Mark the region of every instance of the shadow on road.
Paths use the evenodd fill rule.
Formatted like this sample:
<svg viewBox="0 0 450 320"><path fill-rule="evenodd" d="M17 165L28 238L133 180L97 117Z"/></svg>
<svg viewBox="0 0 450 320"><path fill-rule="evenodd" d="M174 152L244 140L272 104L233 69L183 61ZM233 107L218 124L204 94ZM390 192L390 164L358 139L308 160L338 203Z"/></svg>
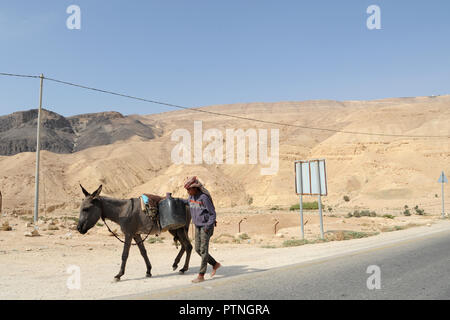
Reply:
<svg viewBox="0 0 450 320"><path fill-rule="evenodd" d="M216 274L214 278L210 277L211 268L212 267L208 266L208 273L204 275L206 281L210 280L219 279L240 275L266 271L267 269L263 269L253 268L247 265L233 265L229 266L221 264L223 265L218 269ZM119 281L121 283L131 281L138 281L156 279L162 278L179 277L188 277L197 275L196 269L197 271L200 266L194 266L189 269L186 273L182 274L178 273L178 271L169 272L164 274L156 274L149 278L145 276L134 278L124 278Z"/></svg>
<svg viewBox="0 0 450 320"><path fill-rule="evenodd" d="M214 279L217 279L229 277L246 274L250 274L254 273L261 272L268 270L269 269L262 269L254 268L250 266L246 265L233 265L229 266L225 265L222 265L222 267L218 269ZM205 278L210 278L206 276Z"/></svg>

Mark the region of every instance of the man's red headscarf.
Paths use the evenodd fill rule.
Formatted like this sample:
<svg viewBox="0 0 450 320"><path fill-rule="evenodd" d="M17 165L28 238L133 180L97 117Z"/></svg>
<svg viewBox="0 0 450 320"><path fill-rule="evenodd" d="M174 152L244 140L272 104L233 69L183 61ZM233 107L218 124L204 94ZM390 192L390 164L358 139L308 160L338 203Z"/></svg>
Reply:
<svg viewBox="0 0 450 320"><path fill-rule="evenodd" d="M186 189L195 187L199 188L201 192L207 195L210 199L213 204L212 198L209 192L203 185L201 181L195 176L188 178L184 184L184 188Z"/></svg>

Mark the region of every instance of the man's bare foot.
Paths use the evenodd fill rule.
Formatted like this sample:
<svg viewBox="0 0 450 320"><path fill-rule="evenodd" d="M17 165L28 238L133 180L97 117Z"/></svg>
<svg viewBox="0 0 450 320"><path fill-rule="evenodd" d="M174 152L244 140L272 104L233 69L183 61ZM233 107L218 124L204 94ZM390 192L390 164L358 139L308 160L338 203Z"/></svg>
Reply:
<svg viewBox="0 0 450 320"><path fill-rule="evenodd" d="M198 275L198 277L192 280L192 283L199 283L205 281L204 276L202 275Z"/></svg>
<svg viewBox="0 0 450 320"><path fill-rule="evenodd" d="M211 277L215 277L214 276L216 273L217 269L221 267L221 264L217 262L214 266L212 271L211 273Z"/></svg>

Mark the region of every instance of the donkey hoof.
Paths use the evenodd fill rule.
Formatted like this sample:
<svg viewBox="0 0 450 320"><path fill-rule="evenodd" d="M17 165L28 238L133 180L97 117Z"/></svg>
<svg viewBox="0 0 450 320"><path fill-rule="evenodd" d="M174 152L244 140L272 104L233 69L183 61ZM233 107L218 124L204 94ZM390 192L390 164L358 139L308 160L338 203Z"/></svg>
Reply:
<svg viewBox="0 0 450 320"><path fill-rule="evenodd" d="M173 267L172 265L173 271L176 271L178 267L179 266L174 265Z"/></svg>
<svg viewBox="0 0 450 320"><path fill-rule="evenodd" d="M149 277L147 278L152 277L152 274L150 273L146 273L146 277Z"/></svg>
<svg viewBox="0 0 450 320"><path fill-rule="evenodd" d="M183 269L185 268L179 270L179 274L183 274L189 269Z"/></svg>
<svg viewBox="0 0 450 320"><path fill-rule="evenodd" d="M116 277L118 276L114 277L114 281L117 282L121 281L120 280L120 277Z"/></svg>

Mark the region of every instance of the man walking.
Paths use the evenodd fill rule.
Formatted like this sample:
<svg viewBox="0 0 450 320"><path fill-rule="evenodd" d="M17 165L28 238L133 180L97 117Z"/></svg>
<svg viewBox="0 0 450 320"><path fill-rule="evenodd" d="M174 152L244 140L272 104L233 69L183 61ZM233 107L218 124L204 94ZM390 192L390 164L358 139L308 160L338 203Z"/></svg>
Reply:
<svg viewBox="0 0 450 320"><path fill-rule="evenodd" d="M216 214L214 205L211 196L209 192L195 176L190 178L185 182L184 187L188 191L189 196L186 202L190 206L190 210L195 229L195 249L201 258L201 265L198 277L191 281L194 283L198 283L204 281L204 276L207 269L207 264L210 264L213 268L211 275L212 278L221 264L216 261L209 253L209 240L213 234L216 221Z"/></svg>

